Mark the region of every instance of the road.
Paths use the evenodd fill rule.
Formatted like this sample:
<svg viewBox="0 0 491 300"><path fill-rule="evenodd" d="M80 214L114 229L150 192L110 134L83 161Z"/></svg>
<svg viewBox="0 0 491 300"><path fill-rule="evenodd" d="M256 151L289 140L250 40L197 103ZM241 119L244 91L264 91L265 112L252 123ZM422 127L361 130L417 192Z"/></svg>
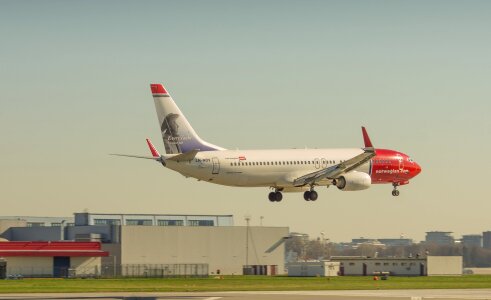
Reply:
<svg viewBox="0 0 491 300"><path fill-rule="evenodd" d="M0 295L0 300L17 300L21 299L38 300L59 300L63 299L78 300L189 300L242 300L246 299L265 300L312 300L316 299L327 300L353 300L368 299L399 300L403 299L414 300L422 300L426 299L439 300L450 299L448 300L463 299L486 299L491 300L491 288L489 289L442 289L420 290L366 290L334 291L262 291L240 292L206 292L184 293L153 293L149 292L139 293L131 293L126 292L122 293L81 293L59 294L54 293L46 294L6 294Z"/></svg>

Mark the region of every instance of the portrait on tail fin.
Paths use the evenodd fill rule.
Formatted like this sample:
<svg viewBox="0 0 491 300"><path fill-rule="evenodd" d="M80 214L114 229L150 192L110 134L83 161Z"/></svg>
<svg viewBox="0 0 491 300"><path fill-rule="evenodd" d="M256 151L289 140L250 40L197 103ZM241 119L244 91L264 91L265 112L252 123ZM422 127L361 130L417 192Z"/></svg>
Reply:
<svg viewBox="0 0 491 300"><path fill-rule="evenodd" d="M167 114L162 123L161 128L162 135L166 152L167 153L172 154L181 153L181 149L179 145L180 141L179 130L179 125L177 121L180 115L173 113Z"/></svg>

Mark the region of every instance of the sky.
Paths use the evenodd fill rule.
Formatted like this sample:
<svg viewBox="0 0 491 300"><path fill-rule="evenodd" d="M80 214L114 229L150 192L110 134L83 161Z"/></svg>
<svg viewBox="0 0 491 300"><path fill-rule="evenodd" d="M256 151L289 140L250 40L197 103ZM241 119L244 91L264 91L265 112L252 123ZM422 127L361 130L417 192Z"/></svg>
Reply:
<svg viewBox="0 0 491 300"><path fill-rule="evenodd" d="M309 233L314 239L322 234L338 243L360 237L375 238L404 236L419 241L431 230L453 231L455 237L491 230L489 184L491 141L491 1L187 1L0 1L0 215L69 216L75 212L124 213L233 214L237 225L245 225L244 216L251 215L251 225L259 225L262 216L264 226L288 226L292 231ZM235 188L209 184L186 178L154 162L108 156L112 153L148 155L145 138L151 138L159 151L164 149L149 86L153 82L163 83L200 136L211 143L230 149L321 148L363 147L360 126L366 126L375 147L398 150L409 155L422 166L422 173L400 189L401 196L392 198L390 185L377 185L360 192L343 192L333 188L318 187L319 199L315 202L305 202L301 193L285 194L282 203L269 203L267 188Z"/></svg>

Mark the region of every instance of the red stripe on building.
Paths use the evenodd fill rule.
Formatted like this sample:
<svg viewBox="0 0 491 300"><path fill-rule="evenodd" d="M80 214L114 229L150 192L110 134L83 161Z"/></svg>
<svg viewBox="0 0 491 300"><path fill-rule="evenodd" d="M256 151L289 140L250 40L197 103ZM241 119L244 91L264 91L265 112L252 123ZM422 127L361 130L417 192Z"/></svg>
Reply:
<svg viewBox="0 0 491 300"><path fill-rule="evenodd" d="M101 250L101 244L98 242L58 242L0 242L0 257L38 256L43 257L61 256L84 257L104 257L109 256L109 252Z"/></svg>

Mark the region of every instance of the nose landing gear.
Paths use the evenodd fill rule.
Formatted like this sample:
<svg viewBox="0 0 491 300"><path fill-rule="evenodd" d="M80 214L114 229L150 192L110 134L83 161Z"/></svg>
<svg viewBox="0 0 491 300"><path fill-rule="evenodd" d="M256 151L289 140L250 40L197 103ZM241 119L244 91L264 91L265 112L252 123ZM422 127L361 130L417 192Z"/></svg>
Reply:
<svg viewBox="0 0 491 300"><path fill-rule="evenodd" d="M398 183L394 183L392 184L394 188L392 191L392 196L399 196L399 190L397 190L397 186L399 186L399 184Z"/></svg>

